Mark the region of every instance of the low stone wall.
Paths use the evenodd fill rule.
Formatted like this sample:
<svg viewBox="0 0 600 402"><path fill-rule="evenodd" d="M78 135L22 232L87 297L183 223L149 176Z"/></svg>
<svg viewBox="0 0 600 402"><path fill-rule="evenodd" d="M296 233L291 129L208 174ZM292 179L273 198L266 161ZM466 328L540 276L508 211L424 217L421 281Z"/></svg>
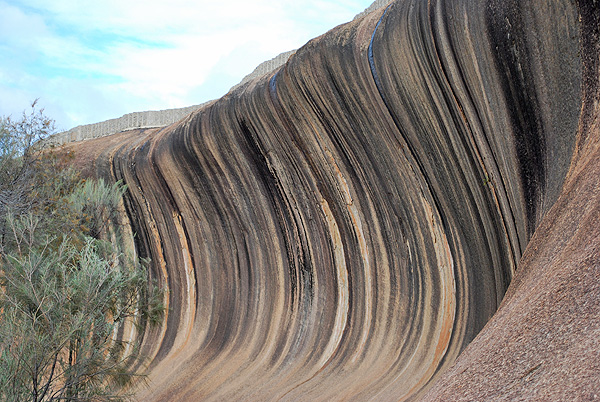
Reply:
<svg viewBox="0 0 600 402"><path fill-rule="evenodd" d="M362 12L358 14L354 17L354 21L355 20L362 17L367 14L381 7L388 5L391 1L392 0L375 0L369 7Z"/></svg>
<svg viewBox="0 0 600 402"><path fill-rule="evenodd" d="M240 86L256 78L258 78L271 72L278 68L286 63L289 58L296 52L296 50L292 50L280 54L274 58L270 60L264 62L257 66L253 72L245 76L240 83L232 87L230 91L235 89Z"/></svg>
<svg viewBox="0 0 600 402"><path fill-rule="evenodd" d="M153 111L135 112L127 114L121 117L97 123L79 126L64 132L59 133L51 137L47 141L47 145L58 145L106 136L123 131L139 128L163 127L178 121L206 104L201 104L182 108Z"/></svg>

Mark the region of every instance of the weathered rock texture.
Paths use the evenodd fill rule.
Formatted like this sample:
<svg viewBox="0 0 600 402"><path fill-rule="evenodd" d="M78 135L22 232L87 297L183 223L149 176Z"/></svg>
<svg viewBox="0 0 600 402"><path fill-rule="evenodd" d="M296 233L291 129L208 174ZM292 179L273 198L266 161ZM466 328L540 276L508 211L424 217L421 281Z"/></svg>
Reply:
<svg viewBox="0 0 600 402"><path fill-rule="evenodd" d="M168 128L133 131L73 145L81 162L94 174L122 180L130 186L125 205L139 254L152 259L152 274L168 291L168 313L161 327L143 331L139 370L148 369L148 384L136 389L138 400L291 401L396 400L588 400L600 395L600 180L599 5L596 1L452 0L400 0L326 33L298 50L281 69L252 81Z"/></svg>

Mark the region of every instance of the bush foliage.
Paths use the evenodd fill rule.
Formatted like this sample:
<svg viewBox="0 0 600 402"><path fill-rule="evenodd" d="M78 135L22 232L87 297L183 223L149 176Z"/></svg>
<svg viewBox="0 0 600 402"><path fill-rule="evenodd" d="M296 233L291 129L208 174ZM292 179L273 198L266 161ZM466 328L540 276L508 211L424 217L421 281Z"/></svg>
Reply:
<svg viewBox="0 0 600 402"><path fill-rule="evenodd" d="M136 343L121 334L127 329L135 331L137 325L159 321L163 310L161 293L148 282L147 264L124 250L118 208L126 188L120 183L108 184L101 180L83 180L68 166L71 154L35 148L51 131L52 124L33 103L31 114L24 114L20 121L2 118L0 125L0 401L63 401L122 400L124 386L137 376L132 372L132 363L137 355Z"/></svg>

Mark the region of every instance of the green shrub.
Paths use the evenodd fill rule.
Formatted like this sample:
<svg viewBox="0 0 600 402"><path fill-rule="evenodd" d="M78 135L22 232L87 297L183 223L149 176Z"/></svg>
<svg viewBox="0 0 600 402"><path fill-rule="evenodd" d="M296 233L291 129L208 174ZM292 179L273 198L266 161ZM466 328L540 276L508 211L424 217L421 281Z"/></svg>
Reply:
<svg viewBox="0 0 600 402"><path fill-rule="evenodd" d="M0 165L11 169L0 177L0 296L0 401L48 401L121 400L125 398L121 391L136 375L131 371L132 361L137 355L135 340L121 338L118 331L128 326L161 321L163 293L149 283L146 262L141 261L124 248L118 218L118 207L127 188L120 183L108 184L101 180L82 180L68 167L64 154L34 150L35 142L13 138L26 134L39 141L44 137L31 131L50 127L38 112L23 117L35 121L16 125L8 119L0 119Z"/></svg>

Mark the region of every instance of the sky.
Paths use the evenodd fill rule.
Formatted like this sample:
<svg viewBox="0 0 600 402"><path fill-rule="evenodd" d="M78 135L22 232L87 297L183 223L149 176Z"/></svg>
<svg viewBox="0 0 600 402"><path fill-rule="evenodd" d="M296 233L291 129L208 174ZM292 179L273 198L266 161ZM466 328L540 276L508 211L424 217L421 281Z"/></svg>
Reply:
<svg viewBox="0 0 600 402"><path fill-rule="evenodd" d="M20 117L36 98L47 116L55 120L59 132L79 125L95 123L136 111L157 110L190 106L221 97L259 64L285 51L299 48L311 39L352 18L371 4L372 0L106 0L0 0L0 116Z"/></svg>

